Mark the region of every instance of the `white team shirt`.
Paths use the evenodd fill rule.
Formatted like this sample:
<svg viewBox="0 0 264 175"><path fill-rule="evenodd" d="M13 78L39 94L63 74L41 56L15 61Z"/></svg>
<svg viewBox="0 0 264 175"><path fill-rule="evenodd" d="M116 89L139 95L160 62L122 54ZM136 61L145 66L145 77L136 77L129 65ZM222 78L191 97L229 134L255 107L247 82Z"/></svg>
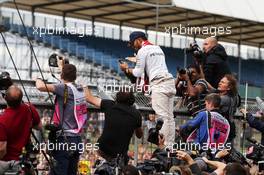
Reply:
<svg viewBox="0 0 264 175"><path fill-rule="evenodd" d="M142 43L142 46L138 51L136 58L137 60L135 68L133 70L133 75L136 77L141 77L141 76L144 72L145 69L149 78L149 82L150 81L157 76L169 73L167 67L165 60L165 56L163 51L162 50L159 46L153 45L148 44L148 41L146 41Z"/></svg>

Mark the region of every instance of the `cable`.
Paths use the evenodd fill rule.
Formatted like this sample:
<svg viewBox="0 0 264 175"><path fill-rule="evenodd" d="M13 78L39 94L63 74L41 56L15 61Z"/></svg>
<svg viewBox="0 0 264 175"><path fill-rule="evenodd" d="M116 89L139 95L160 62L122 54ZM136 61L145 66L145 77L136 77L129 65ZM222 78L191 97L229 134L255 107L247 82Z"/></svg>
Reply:
<svg viewBox="0 0 264 175"><path fill-rule="evenodd" d="M15 0L13 1L19 16L21 22L25 33L31 50L35 59L36 63L42 78L44 80L44 77L41 69L37 58L32 44L27 33L26 27L23 20L21 16L21 14L18 8L16 1ZM65 122L59 118L57 113L56 108L55 108L54 112L57 119L61 125L61 131L62 135L64 135L65 142L68 143L69 143L69 142L65 135L64 134L63 122ZM48 90L46 82L44 81L43 81L48 94L48 98L50 99L52 107L53 105L54 107L54 104L49 91ZM50 120L50 123L52 123L54 115L53 115ZM54 172L55 175L56 175L55 170L52 168Z"/></svg>
<svg viewBox="0 0 264 175"><path fill-rule="evenodd" d="M29 45L34 57L38 68L41 75L41 78L44 80L44 76L42 70L41 70L39 62L36 56L36 54L33 48L33 46L31 42L27 33L25 25L20 12L17 5L16 0L13 1L19 16L21 22L25 33L28 41ZM44 84L48 94L48 98L50 99L52 107L53 106L54 106L53 100L52 100L50 92L48 90L46 82L44 81ZM56 111L55 109L55 115L58 121L60 120ZM53 119L53 115L50 120L50 124L51 123Z"/></svg>
<svg viewBox="0 0 264 175"><path fill-rule="evenodd" d="M13 58L9 48L7 44L4 36L2 32L0 30L0 33L2 37L4 44L7 50L13 65L15 70L17 74L23 90L27 99L28 103L31 104L29 97L25 89L25 87L22 81L21 77L19 73L16 65ZM44 157L48 163L50 167L53 167L52 163L51 163L46 154L42 149L41 152L44 156ZM30 130L31 134L37 143L40 144L40 143L35 135L31 129L31 132ZM30 106L29 105L29 109L32 115L33 115L33 112Z"/></svg>
<svg viewBox="0 0 264 175"><path fill-rule="evenodd" d="M22 18L19 10L15 0L13 1L17 11L23 27L24 31L26 34L27 39L29 43L30 49L32 52L36 62L42 78L44 81L44 77L42 72L37 58L34 50L33 47L32 43L31 43L28 35L26 29L24 22ZM14 66L15 70L17 74L22 87L26 97L29 104L31 104L30 101L29 97L26 91L20 75L9 48L7 44L4 36L2 32L0 32L7 50L10 57ZM47 156L45 152L42 149L41 152L44 156L44 157L53 171L55 175L57 174L55 170L53 169L53 165L51 161ZM52 105L54 105L50 94L48 90L46 82L44 82L45 86L46 89L50 100ZM31 127L31 129L30 132L32 136L39 145L40 143L37 138L34 134ZM59 121L59 119L56 110L55 109L55 114ZM33 114L31 107L29 107L31 114ZM50 122L51 120L52 122L53 117L52 115Z"/></svg>

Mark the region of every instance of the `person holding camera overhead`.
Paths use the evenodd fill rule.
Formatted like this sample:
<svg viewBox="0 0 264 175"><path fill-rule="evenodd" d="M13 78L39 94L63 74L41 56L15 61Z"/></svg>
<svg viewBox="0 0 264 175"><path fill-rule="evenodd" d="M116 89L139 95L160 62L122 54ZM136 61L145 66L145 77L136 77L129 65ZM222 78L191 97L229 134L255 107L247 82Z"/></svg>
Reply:
<svg viewBox="0 0 264 175"><path fill-rule="evenodd" d="M4 174L3 173L8 170L18 171L20 166L19 163L20 158L19 157L22 153L22 151L30 141L30 129L32 128L40 130L42 127L39 115L36 109L32 104L24 103L22 102L23 92L19 87L15 85L11 85L6 91L7 92L3 95L5 100L7 103L7 107L1 115L0 113L0 174Z"/></svg>
<svg viewBox="0 0 264 175"><path fill-rule="evenodd" d="M165 56L163 52L160 47L152 44L147 40L145 33L139 31L135 31L130 34L129 38L130 38L129 44L137 53L136 60L137 60L135 68L128 68L128 63L121 63L120 66L121 70L125 72L126 75L132 75L135 77L140 77L144 74L148 78L151 92L151 101L152 107L156 114L158 118L165 120L163 126L160 132L164 135L165 139L165 143L168 145L174 143L175 135L175 125L173 112L173 108L174 96L176 93L173 76L169 72L165 60Z"/></svg>
<svg viewBox="0 0 264 175"><path fill-rule="evenodd" d="M186 88L185 92L181 93L183 94L186 99L187 97L186 105L191 115L194 116L201 111L205 109L205 103L204 99L209 90L208 91L208 86L206 81L203 78L203 74L201 69L199 65L195 64L189 66L185 71L185 69L179 70L177 78L175 84L176 84L177 92L178 92L183 89L182 88L180 82L181 81L185 81L186 83Z"/></svg>
<svg viewBox="0 0 264 175"><path fill-rule="evenodd" d="M224 76L224 75L229 74L231 73L230 69L227 63L227 55L224 47L220 44L218 44L218 42L216 38L214 37L209 37L205 39L203 45L203 49L205 56L205 60L203 66L203 70L205 77L206 81L207 81L215 88L217 88L220 81Z"/></svg>
<svg viewBox="0 0 264 175"><path fill-rule="evenodd" d="M52 151L52 155L56 161L55 165L53 170L51 170L51 174L60 175L73 175L77 174L78 163L80 152L83 150L78 150L78 146L81 142L80 133L85 122L87 117L87 106L84 91L82 86L75 84L76 76L77 71L75 66L71 64L63 64L65 63L64 59L58 59L58 64L61 70L61 78L62 82L57 84L45 84L43 80L37 79L36 84L37 89L43 92L51 92L56 95L55 102L55 109L52 122L53 129L49 132L54 132L53 135L55 135L55 140L49 140L58 145L68 144L69 145L74 145L77 147L76 150L67 150L64 146Z"/></svg>

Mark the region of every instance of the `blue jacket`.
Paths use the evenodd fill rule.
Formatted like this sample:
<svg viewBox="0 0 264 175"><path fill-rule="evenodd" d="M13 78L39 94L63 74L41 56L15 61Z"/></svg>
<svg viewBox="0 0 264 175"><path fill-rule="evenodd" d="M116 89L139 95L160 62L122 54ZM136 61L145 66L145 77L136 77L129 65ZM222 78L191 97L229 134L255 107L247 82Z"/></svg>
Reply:
<svg viewBox="0 0 264 175"><path fill-rule="evenodd" d="M188 128L189 127L193 128L193 130L197 128L198 129L197 133L197 137L194 142L197 143L199 143L201 146L203 143L207 143L208 137L209 136L208 129L208 122L207 111L203 111L201 112L200 112L192 119L186 122L184 125L180 126L180 130L184 130Z"/></svg>

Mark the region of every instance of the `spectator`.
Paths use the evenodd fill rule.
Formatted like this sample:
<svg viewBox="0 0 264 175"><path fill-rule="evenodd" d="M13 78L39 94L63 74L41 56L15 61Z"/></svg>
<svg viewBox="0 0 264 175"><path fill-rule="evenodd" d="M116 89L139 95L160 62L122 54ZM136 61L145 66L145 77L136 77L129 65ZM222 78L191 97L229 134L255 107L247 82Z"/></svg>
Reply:
<svg viewBox="0 0 264 175"><path fill-rule="evenodd" d="M135 167L131 165L129 165L125 166L122 170L122 174L120 175L139 175L139 173L136 167Z"/></svg>
<svg viewBox="0 0 264 175"><path fill-rule="evenodd" d="M224 169L226 168L226 164L218 161L213 161L209 160L205 157L203 157L204 162L211 166L212 166L216 169L211 173L209 174L212 175L223 175L224 173Z"/></svg>
<svg viewBox="0 0 264 175"><path fill-rule="evenodd" d="M225 74L230 74L231 72L229 67L227 63L227 55L224 47L220 44L218 44L218 41L213 37L210 37L206 38L203 44L203 50L206 56L205 61L203 68L205 79L215 88L217 88L218 84Z"/></svg>
<svg viewBox="0 0 264 175"><path fill-rule="evenodd" d="M45 84L42 80L38 79L36 82L36 86L38 90L45 92L46 91L54 93L56 95L55 104L55 109L54 113L53 122L56 126L58 131L54 133L57 146L58 149L52 151L52 155L56 161L56 163L53 169L51 169L51 174L62 175L73 175L77 173L78 164L80 152L84 151L79 149L79 145L81 141L80 133L87 117L87 108L86 104L85 95L83 89L80 85L75 84L77 74L76 73L77 71L75 66L71 64L64 64L64 60L59 60L59 65L61 69L61 77L62 83L54 84ZM68 151L67 147L72 146L70 145L75 145L75 150ZM67 146L58 146L60 145L69 145Z"/></svg>
<svg viewBox="0 0 264 175"><path fill-rule="evenodd" d="M122 156L125 160L126 165L128 161L127 153L129 148L129 144L134 132L135 132L137 137L141 139L143 132L141 128L142 122L141 116L138 110L137 110L132 106L135 100L133 92L121 91L116 94L116 101L101 99L97 97L93 96L88 88L86 88L86 100L90 103L101 109L105 114L105 119L103 132L98 140L99 146L99 152L100 156L101 156L107 160L110 160L117 157L118 154Z"/></svg>
<svg viewBox="0 0 264 175"><path fill-rule="evenodd" d="M180 160L182 160L186 162L190 170L193 175L201 175L202 173L202 172L198 165L192 158L189 154L183 151L176 151L177 158ZM190 174L189 172L188 174Z"/></svg>
<svg viewBox="0 0 264 175"><path fill-rule="evenodd" d="M243 166L237 163L230 163L229 165L228 163L224 169L224 175L248 175L249 173Z"/></svg>
<svg viewBox="0 0 264 175"><path fill-rule="evenodd" d="M8 88L6 92L5 99L7 103L7 107L4 111L0 116L0 170L0 174L7 170L8 170L9 166L12 167L10 161L19 161L19 157L22 153L22 149L29 143L30 139L30 130L33 126L34 129L41 129L41 124L39 115L36 109L33 105L26 103L22 102L23 93L19 87L13 85Z"/></svg>

